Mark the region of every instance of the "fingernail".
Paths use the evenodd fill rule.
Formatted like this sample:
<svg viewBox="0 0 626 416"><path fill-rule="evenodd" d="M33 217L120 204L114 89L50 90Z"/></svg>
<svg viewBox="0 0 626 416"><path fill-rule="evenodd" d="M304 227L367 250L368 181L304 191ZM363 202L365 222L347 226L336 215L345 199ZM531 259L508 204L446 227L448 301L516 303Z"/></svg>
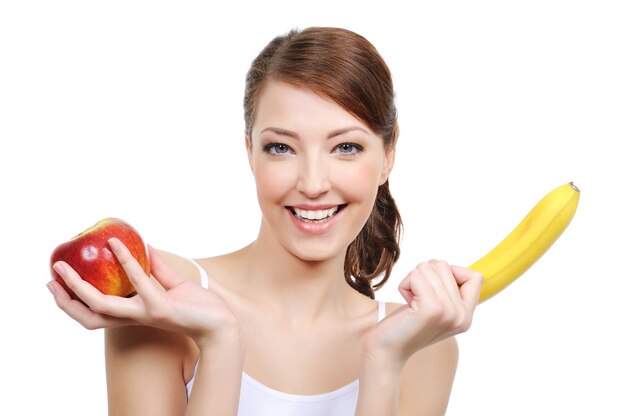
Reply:
<svg viewBox="0 0 626 416"><path fill-rule="evenodd" d="M54 284L52 282L48 282L46 285L46 286L50 292L54 295L56 294L56 290Z"/></svg>
<svg viewBox="0 0 626 416"><path fill-rule="evenodd" d="M58 262L54 264L53 267L56 272L60 274L63 274L65 270L62 264Z"/></svg>
<svg viewBox="0 0 626 416"><path fill-rule="evenodd" d="M116 238L110 238L108 241L108 243L111 247L114 250L118 250L120 246L119 247L119 243Z"/></svg>

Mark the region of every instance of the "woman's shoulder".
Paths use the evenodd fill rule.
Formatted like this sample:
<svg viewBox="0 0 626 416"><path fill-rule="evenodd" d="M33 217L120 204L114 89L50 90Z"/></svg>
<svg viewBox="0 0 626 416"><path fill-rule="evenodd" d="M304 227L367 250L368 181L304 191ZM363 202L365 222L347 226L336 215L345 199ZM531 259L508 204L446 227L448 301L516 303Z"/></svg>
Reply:
<svg viewBox="0 0 626 416"><path fill-rule="evenodd" d="M232 263L231 259L237 252L222 254L209 257L197 258L176 254L162 249L155 248L158 254L168 267L178 276L186 280L195 282L201 284L202 274L208 274L213 280L213 275L221 275L222 269L228 269L228 264Z"/></svg>
<svg viewBox="0 0 626 416"><path fill-rule="evenodd" d="M109 402L115 404L124 403L123 409L119 409L120 414L130 409L131 404L143 408L147 405L146 400L152 400L156 394L160 399L156 401L166 407L165 402L178 403L183 399L177 392L184 391L183 386L191 379L198 353L197 347L190 338L180 334L148 326L132 325L105 330L105 355ZM136 386L142 386L141 392L138 396Z"/></svg>
<svg viewBox="0 0 626 416"><path fill-rule="evenodd" d="M163 249L155 248L155 249L159 256L172 271L178 276L186 280L201 283L201 272L199 268L200 267L204 268L204 262L210 262L212 258L206 258L201 260L193 259L192 257L180 255Z"/></svg>
<svg viewBox="0 0 626 416"><path fill-rule="evenodd" d="M445 414L451 393L458 362L458 345L455 337L450 337L416 352L408 359L403 372L401 386L401 408L408 414Z"/></svg>
<svg viewBox="0 0 626 416"><path fill-rule="evenodd" d="M404 304L392 302L384 302L385 304L386 315L389 315L401 307Z"/></svg>

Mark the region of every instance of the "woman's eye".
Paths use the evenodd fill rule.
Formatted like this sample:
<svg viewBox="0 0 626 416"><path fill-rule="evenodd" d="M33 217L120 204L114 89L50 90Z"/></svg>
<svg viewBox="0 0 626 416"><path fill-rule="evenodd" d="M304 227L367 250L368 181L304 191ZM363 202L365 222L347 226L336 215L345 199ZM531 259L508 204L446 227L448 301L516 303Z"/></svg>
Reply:
<svg viewBox="0 0 626 416"><path fill-rule="evenodd" d="M355 143L341 143L335 148L338 153L343 154L355 154L363 150L363 147Z"/></svg>
<svg viewBox="0 0 626 416"><path fill-rule="evenodd" d="M280 143L269 143L263 146L264 153L265 152L274 155L280 155L289 153L291 149L288 145Z"/></svg>

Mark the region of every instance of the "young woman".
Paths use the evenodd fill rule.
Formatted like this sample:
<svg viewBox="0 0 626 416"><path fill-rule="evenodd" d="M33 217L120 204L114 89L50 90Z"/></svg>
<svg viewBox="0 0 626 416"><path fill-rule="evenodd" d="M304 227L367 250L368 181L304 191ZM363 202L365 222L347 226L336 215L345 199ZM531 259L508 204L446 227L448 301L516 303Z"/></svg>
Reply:
<svg viewBox="0 0 626 416"><path fill-rule="evenodd" d="M60 309L89 329L106 328L106 365L110 415L177 415L444 415L457 365L457 345L453 336L469 328L482 282L481 274L437 260L420 263L398 285L406 304L387 304L375 301L373 289L384 285L399 255L400 216L389 191L388 178L393 166L398 131L391 74L375 48L365 38L344 29L311 28L274 38L253 62L247 76L244 102L245 144L263 218L256 240L234 253L194 260L149 248L153 279L149 279L117 239L108 242L138 291L133 298L106 297L79 277L68 264L60 262L55 265L68 286L90 307L71 299L57 282L48 283Z"/></svg>

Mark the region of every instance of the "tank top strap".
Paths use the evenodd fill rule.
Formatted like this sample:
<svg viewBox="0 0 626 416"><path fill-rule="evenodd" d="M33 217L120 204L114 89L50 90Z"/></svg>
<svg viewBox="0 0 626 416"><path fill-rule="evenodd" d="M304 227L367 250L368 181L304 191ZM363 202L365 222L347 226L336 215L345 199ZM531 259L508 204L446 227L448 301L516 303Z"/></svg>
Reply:
<svg viewBox="0 0 626 416"><path fill-rule="evenodd" d="M382 321L385 317L386 315L386 306L385 302L381 301L378 301L378 322Z"/></svg>
<svg viewBox="0 0 626 416"><path fill-rule="evenodd" d="M209 285L209 281L208 276L205 270L194 260L190 258L189 260L194 264L200 273L201 282L201 286L208 289Z"/></svg>

